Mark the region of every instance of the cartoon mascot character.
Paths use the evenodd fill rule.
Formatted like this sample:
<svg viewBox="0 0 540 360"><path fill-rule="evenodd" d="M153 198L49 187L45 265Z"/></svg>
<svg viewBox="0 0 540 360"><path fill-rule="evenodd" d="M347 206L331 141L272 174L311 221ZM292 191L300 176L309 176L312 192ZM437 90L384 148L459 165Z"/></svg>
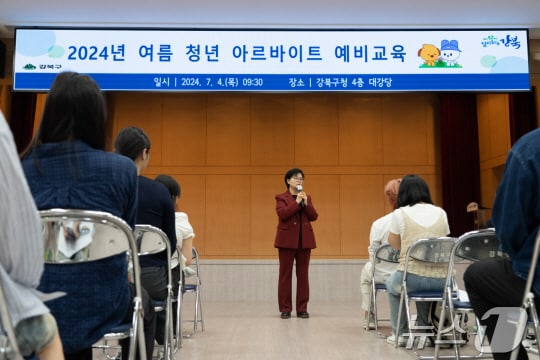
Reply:
<svg viewBox="0 0 540 360"><path fill-rule="evenodd" d="M431 44L423 44L422 48L418 50L418 56L422 58L424 60L424 64L428 66L435 66L436 63L441 53L440 51L435 45Z"/></svg>

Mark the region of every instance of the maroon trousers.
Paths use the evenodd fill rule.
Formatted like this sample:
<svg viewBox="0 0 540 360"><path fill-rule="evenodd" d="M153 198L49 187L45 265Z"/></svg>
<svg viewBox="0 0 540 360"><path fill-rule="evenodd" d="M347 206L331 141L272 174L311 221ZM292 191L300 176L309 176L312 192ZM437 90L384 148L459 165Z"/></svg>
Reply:
<svg viewBox="0 0 540 360"><path fill-rule="evenodd" d="M296 304L296 312L302 312L307 311L307 306L309 299L309 265L311 249L299 249L279 248L279 269L278 296L279 312L292 312L292 275L295 259L296 261L296 275L297 281Z"/></svg>

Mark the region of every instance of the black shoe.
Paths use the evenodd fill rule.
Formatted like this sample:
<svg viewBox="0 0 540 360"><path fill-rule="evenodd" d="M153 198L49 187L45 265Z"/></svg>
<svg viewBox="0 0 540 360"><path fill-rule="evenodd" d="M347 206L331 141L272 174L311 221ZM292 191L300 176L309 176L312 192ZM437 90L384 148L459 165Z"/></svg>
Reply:
<svg viewBox="0 0 540 360"><path fill-rule="evenodd" d="M291 312L281 312L281 318L284 319L289 319L291 316Z"/></svg>
<svg viewBox="0 0 540 360"><path fill-rule="evenodd" d="M303 311L301 312L297 312L297 317L300 318L309 318L310 316L308 312L307 311Z"/></svg>

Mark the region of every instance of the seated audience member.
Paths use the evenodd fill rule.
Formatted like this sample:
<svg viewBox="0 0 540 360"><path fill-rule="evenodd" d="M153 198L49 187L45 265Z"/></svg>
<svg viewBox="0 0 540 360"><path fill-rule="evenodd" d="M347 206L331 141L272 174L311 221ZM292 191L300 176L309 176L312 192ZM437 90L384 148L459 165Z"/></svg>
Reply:
<svg viewBox="0 0 540 360"><path fill-rule="evenodd" d="M168 189L173 201L175 205L175 224L177 243L177 249L181 249L179 257L177 251L172 255L178 257L181 265L181 268L187 270L185 267L191 265L192 261L192 246L195 235L193 228L189 221L188 216L185 212L180 212L178 203L181 195L181 188L179 184L172 176L161 174L156 177L155 180L162 183Z"/></svg>
<svg viewBox="0 0 540 360"><path fill-rule="evenodd" d="M35 204L22 171L19 159L11 132L1 112L0 113L0 175L1 180L0 185L0 282L5 296L10 317L15 329L15 333L19 348L23 356L28 357L35 353L42 360L56 360L64 358L62 346L55 319L41 300L41 294L36 290L44 268L43 261L44 249L41 232L41 225Z"/></svg>
<svg viewBox="0 0 540 360"><path fill-rule="evenodd" d="M389 213L373 221L370 232L370 244L368 249L370 260L364 266L361 273L361 281L362 307L365 313L365 327L372 329L375 327L374 320L374 314L368 314L371 290L371 284L373 268L373 264L375 253L380 246L384 244L388 244L388 235L391 217L393 213ZM385 283L387 278L396 270L396 264L382 262L377 265L374 277L376 283ZM384 192L391 207L395 210L399 186L401 179L393 179L388 182L384 188Z"/></svg>
<svg viewBox="0 0 540 360"><path fill-rule="evenodd" d="M399 346L405 346L408 340L402 335L409 332L406 312L402 308L399 330L397 324L405 259L408 248L418 239L447 236L450 232L446 212L441 208L433 205L428 185L422 178L416 175L408 175L402 178L399 188L397 200L397 209L393 211L390 226L388 240L390 245L395 249L400 249L400 255L397 269L386 281L390 305L390 313L392 329L392 335L387 338L387 342L393 344L397 341ZM447 264L426 264L409 260L407 283L408 291L421 291L440 290L444 289L447 268ZM431 302L417 302L417 326L429 326L428 316Z"/></svg>
<svg viewBox="0 0 540 360"><path fill-rule="evenodd" d="M146 133L138 127L131 126L123 129L118 133L114 144L116 153L126 156L132 160L137 168L138 178L138 189L137 216L136 220L137 224L145 224L154 226L162 230L169 237L171 249L175 249L177 245L175 226L175 211L173 202L169 192L165 186L159 182L140 175L148 165L150 157L150 141ZM141 274L141 281L143 286L148 292L152 299L165 300L167 296L168 272L167 266L168 262L166 251L153 255L148 255L140 258ZM156 334L156 339L159 344L164 344L165 313L160 311L157 315Z"/></svg>
<svg viewBox="0 0 540 360"><path fill-rule="evenodd" d="M485 332L490 342L493 357L497 360L510 359L512 350L508 346L513 337L514 325L504 323L502 314L492 314L485 319L483 318L487 311L514 308L517 312L522 302L536 238L540 225L540 207L538 202L540 185L540 129L536 129L524 135L514 144L507 157L504 172L495 197L491 217L501 248L509 257L480 261L470 265L464 273L464 284L474 311L479 318L482 325L486 327ZM535 309L540 309L540 267L538 264L531 290L534 294ZM523 346L519 344L518 359L527 360L528 356ZM510 342L504 342L502 338L506 338Z"/></svg>
<svg viewBox="0 0 540 360"><path fill-rule="evenodd" d="M23 169L38 209L62 208L105 211L122 218L131 226L135 226L137 191L137 173L133 162L120 155L105 151L106 133L106 110L104 98L96 82L88 76L72 72L64 72L57 75L48 94L39 128L29 146L22 154ZM115 256L100 264L99 272L95 267L85 267L84 263L63 268L60 273L46 267L40 288L44 291L63 290L67 295L48 303L57 320L67 359L92 359L92 345L114 326L131 320L133 306L134 288L127 277L112 277L111 274L126 273L126 264L124 259ZM147 358L151 358L155 328L155 312L147 293L143 291L144 324ZM126 347L129 342L124 340L122 355L127 358L128 351ZM92 272L84 273L86 268L91 268ZM76 282L72 278L81 276Z"/></svg>

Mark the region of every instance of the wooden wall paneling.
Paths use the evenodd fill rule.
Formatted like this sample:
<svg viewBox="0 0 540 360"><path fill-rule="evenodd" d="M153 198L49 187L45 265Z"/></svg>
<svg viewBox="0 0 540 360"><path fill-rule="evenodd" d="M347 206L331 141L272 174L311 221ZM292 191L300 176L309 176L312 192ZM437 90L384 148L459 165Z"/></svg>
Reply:
<svg viewBox="0 0 540 360"><path fill-rule="evenodd" d="M11 104L11 95L12 89L11 80L9 81L1 79L0 80L0 110L4 115L8 122L11 116L10 110Z"/></svg>
<svg viewBox="0 0 540 360"><path fill-rule="evenodd" d="M193 94L183 93L176 95L163 96L163 147L162 162L164 166L204 166L206 163L206 94Z"/></svg>
<svg viewBox="0 0 540 360"><path fill-rule="evenodd" d="M34 118L33 134L35 135L39 127L43 113L47 96L47 94L45 93L38 93L36 97L36 108Z"/></svg>
<svg viewBox="0 0 540 360"><path fill-rule="evenodd" d="M430 119L434 119L433 111L428 111L433 105L426 101L425 97L418 97L418 95L404 95L392 96L383 98L383 143L384 165L428 165L430 160L428 148L431 144L427 140L430 132L426 126Z"/></svg>
<svg viewBox="0 0 540 360"><path fill-rule="evenodd" d="M181 187L181 196L178 202L178 210L187 213L190 222L193 227L195 234L195 238L193 243L201 254L205 254L206 250L206 242L205 215L207 203L206 194L206 176L202 174L188 175L175 173L169 175L173 176L179 183Z"/></svg>
<svg viewBox="0 0 540 360"><path fill-rule="evenodd" d="M444 207L443 201L442 190L442 180L439 172L436 174L419 174L426 182L428 186L430 191L431 197L435 205L442 207ZM465 212L465 206L463 210Z"/></svg>
<svg viewBox="0 0 540 360"><path fill-rule="evenodd" d="M477 97L477 119L478 123L479 143L480 171L483 171L504 165L507 154L510 148L510 130L509 119L508 98L508 94L479 94ZM481 179L481 189L485 186L489 187L492 185L484 184Z"/></svg>
<svg viewBox="0 0 540 360"><path fill-rule="evenodd" d="M340 197L340 178L339 174L310 174L308 171L305 175L306 179L304 186L304 190L312 196L313 203L319 215L318 219L312 223L314 228L317 245L317 249L312 252L312 256L317 258L338 257L341 255L341 239L342 235L340 225L340 206L339 201Z"/></svg>
<svg viewBox="0 0 540 360"><path fill-rule="evenodd" d="M508 94L490 94L489 98L490 138L491 152L493 157L501 156L505 157L510 148L509 110L509 103Z"/></svg>
<svg viewBox="0 0 540 360"><path fill-rule="evenodd" d="M249 205L251 196L250 176L243 174L236 175L208 175L206 178L206 210L205 225L206 229L205 234L205 255L222 257L249 256L250 248L250 226L251 226Z"/></svg>
<svg viewBox="0 0 540 360"><path fill-rule="evenodd" d="M426 140L427 162L428 165L439 165L440 169L441 157L440 132L440 121L437 114L439 114L439 98L430 94L426 94L419 99L423 99L425 107L425 114Z"/></svg>
<svg viewBox="0 0 540 360"><path fill-rule="evenodd" d="M207 106L207 165L219 166L246 166L250 165L251 150L250 123L250 99L248 95L242 94L217 94L208 97Z"/></svg>
<svg viewBox="0 0 540 360"><path fill-rule="evenodd" d="M250 223L250 255L255 256L277 256L277 249L274 248L274 243L278 218L276 212L276 206L275 195L282 193L286 191L285 185L283 179L284 175L280 174L274 175L255 175L251 176Z"/></svg>
<svg viewBox="0 0 540 360"><path fill-rule="evenodd" d="M325 165L337 165L339 158L338 120L337 105L337 99L336 95L318 95L295 95L295 162L299 165L314 165L318 166Z"/></svg>
<svg viewBox="0 0 540 360"><path fill-rule="evenodd" d="M339 227L341 231L341 255L346 257L353 256L368 257L369 236L372 222L385 214L385 206L386 198L384 194L384 187L387 181L382 175L340 175L339 201L340 207L340 219Z"/></svg>
<svg viewBox="0 0 540 360"><path fill-rule="evenodd" d="M339 97L339 163L341 166L360 165L366 165L375 166L383 163L382 118L382 104L380 96L375 97L344 94Z"/></svg>
<svg viewBox="0 0 540 360"><path fill-rule="evenodd" d="M162 95L158 94L142 93L119 93L115 95L115 130L113 136L113 140L121 129L128 126L137 126L144 130L151 142L150 159L149 166L160 166L162 162Z"/></svg>
<svg viewBox="0 0 540 360"><path fill-rule="evenodd" d="M294 163L294 147L295 141L294 114L294 99L291 95L285 94L259 94L251 96L251 164L255 166L283 166Z"/></svg>
<svg viewBox="0 0 540 360"><path fill-rule="evenodd" d="M480 172L481 190L481 197L479 205L490 209L486 211L486 220L491 216L491 210L495 197L496 192L498 185L501 181L504 168L504 164L496 167L484 170Z"/></svg>

